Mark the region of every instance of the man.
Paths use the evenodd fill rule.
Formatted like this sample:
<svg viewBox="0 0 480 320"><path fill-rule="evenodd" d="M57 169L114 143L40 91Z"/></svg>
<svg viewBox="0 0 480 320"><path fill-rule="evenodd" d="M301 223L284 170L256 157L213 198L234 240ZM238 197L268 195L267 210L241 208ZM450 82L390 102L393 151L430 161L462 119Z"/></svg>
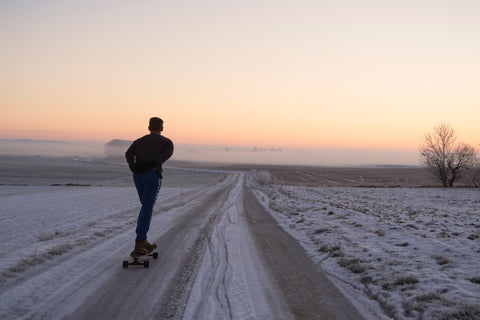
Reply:
<svg viewBox="0 0 480 320"><path fill-rule="evenodd" d="M149 128L150 134L144 136L134 141L126 152L126 159L130 169L133 173L133 178L139 197L142 206L138 218L136 232L135 248L131 255L132 257L151 253L157 246L147 242L147 233L149 229L154 205L161 186L162 178L162 164L173 155L173 144L171 140L161 135L163 128L163 120L155 116L149 120Z"/></svg>

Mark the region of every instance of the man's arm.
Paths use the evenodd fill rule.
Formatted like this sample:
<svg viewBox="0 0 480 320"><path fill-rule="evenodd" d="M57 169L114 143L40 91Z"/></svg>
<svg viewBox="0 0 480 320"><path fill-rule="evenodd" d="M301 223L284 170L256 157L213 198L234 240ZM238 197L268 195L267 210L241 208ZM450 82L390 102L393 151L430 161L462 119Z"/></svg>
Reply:
<svg viewBox="0 0 480 320"><path fill-rule="evenodd" d="M173 143L170 139L167 139L167 143L165 148L161 155L159 160L160 164L162 164L166 161L172 156L174 148Z"/></svg>
<svg viewBox="0 0 480 320"><path fill-rule="evenodd" d="M126 159L130 169L133 173L135 170L135 142L133 142L128 149L125 154Z"/></svg>
<svg viewBox="0 0 480 320"><path fill-rule="evenodd" d="M154 169L161 180L162 177L162 164L172 156L174 147L172 142L170 139L166 139L166 142L164 150L162 152L156 160Z"/></svg>

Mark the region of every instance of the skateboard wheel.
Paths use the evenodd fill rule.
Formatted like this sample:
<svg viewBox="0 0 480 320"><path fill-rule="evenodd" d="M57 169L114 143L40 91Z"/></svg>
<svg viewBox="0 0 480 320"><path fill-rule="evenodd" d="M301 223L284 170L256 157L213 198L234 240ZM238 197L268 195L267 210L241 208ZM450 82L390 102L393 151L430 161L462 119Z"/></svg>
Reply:
<svg viewBox="0 0 480 320"><path fill-rule="evenodd" d="M158 258L158 253L156 252L153 253L153 258L156 259Z"/></svg>
<svg viewBox="0 0 480 320"><path fill-rule="evenodd" d="M129 261L123 261L122 266L123 264L123 268L128 268L129 263L127 262Z"/></svg>
<svg viewBox="0 0 480 320"><path fill-rule="evenodd" d="M149 261L145 261L144 264L144 268L149 268Z"/></svg>

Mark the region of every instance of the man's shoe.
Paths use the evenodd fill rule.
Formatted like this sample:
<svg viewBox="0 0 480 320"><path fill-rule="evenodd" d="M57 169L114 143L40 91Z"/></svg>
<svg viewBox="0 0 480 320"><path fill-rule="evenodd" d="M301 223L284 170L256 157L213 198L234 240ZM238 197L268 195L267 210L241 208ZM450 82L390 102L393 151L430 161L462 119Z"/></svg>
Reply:
<svg viewBox="0 0 480 320"><path fill-rule="evenodd" d="M157 248L157 245L155 244L151 244L147 241L145 239L146 244L145 242L145 246L150 252Z"/></svg>
<svg viewBox="0 0 480 320"><path fill-rule="evenodd" d="M153 250L149 250L147 246L147 241L145 240L140 240L136 239L135 242L135 247L134 251L130 254L132 257L147 255L151 252Z"/></svg>

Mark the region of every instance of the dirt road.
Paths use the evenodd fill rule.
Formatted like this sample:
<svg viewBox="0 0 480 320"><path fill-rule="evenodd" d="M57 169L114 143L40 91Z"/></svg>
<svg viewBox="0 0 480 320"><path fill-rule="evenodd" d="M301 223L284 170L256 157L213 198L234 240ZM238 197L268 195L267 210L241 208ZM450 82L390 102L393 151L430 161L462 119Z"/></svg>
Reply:
<svg viewBox="0 0 480 320"><path fill-rule="evenodd" d="M80 259L91 262L89 267L79 271L78 278L74 279L75 284L61 288L39 307L24 317L32 319L245 319L363 319L360 314L320 270L313 265L299 244L286 233L264 209L247 186L246 173L231 173L224 181L203 194L194 193L159 204L161 210L168 212L173 210L177 213L168 224L152 221L150 241L158 244L158 260L151 261L149 269L133 267L122 269L121 260L126 258L131 246L122 245L120 249L111 251L112 243L125 243L127 236L119 236L106 242L105 247L97 246L84 253L74 261L65 263L62 268L75 268ZM54 279L62 270L52 270L49 278Z"/></svg>

